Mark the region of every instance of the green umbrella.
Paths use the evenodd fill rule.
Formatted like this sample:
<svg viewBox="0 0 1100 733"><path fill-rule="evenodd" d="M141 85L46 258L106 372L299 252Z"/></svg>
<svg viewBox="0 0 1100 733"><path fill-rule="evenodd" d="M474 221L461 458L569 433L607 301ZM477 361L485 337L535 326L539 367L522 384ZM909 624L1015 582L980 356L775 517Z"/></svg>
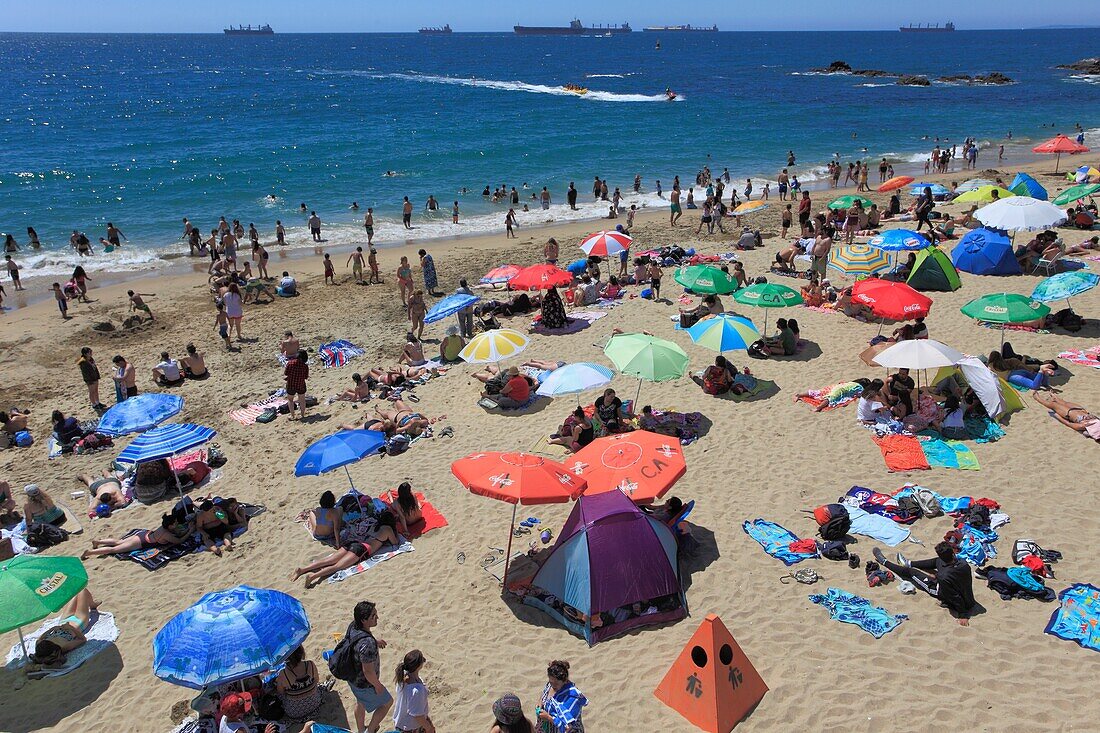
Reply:
<svg viewBox="0 0 1100 733"><path fill-rule="evenodd" d="M1100 183L1086 183L1071 187L1056 197L1052 202L1054 205L1063 206L1084 197L1100 191Z"/></svg>
<svg viewBox="0 0 1100 733"><path fill-rule="evenodd" d="M828 204L828 208L833 210L840 209L846 209L854 207L857 200L867 209L875 202L867 198L856 195L845 195L835 199Z"/></svg>
<svg viewBox="0 0 1100 733"><path fill-rule="evenodd" d="M678 345L670 341L639 333L615 335L609 340L604 349L605 354L622 374L639 377L638 395L640 394L641 380L657 382L675 379L683 376L689 363L689 357Z"/></svg>
<svg viewBox="0 0 1100 733"><path fill-rule="evenodd" d="M25 656L29 656L20 627L35 622L60 610L87 585L87 573L79 558L69 557L19 555L0 564L0 634L17 628Z"/></svg>
<svg viewBox="0 0 1100 733"><path fill-rule="evenodd" d="M983 296L969 302L960 309L963 314L977 320L992 323L1009 324L1024 323L1036 320L1050 314L1051 308L1024 295L1008 293L996 293ZM1003 347L1004 331L1002 327L1001 343Z"/></svg>
<svg viewBox="0 0 1100 733"><path fill-rule="evenodd" d="M758 283L743 289L734 294L734 299L738 302L746 305L768 309L788 307L803 304L803 299L799 292L787 286L776 283ZM764 332L767 327L767 310L765 312Z"/></svg>
<svg viewBox="0 0 1100 733"><path fill-rule="evenodd" d="M739 288L736 279L729 273L722 271L719 267L711 265L691 265L675 271L674 280L695 293L714 294L731 294Z"/></svg>

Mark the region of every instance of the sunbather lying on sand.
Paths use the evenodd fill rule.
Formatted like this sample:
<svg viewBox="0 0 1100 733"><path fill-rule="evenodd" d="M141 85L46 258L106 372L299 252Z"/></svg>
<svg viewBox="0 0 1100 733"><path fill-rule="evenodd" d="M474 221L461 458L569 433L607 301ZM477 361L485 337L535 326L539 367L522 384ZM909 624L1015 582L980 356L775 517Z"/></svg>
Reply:
<svg viewBox="0 0 1100 733"><path fill-rule="evenodd" d="M92 549L83 551L80 560L86 560L91 557L128 553L133 551L178 545L192 534L194 528L188 523L182 523L171 514L164 514L162 518L162 526L154 530L144 530L132 536L121 539L108 538L92 541Z"/></svg>
<svg viewBox="0 0 1100 733"><path fill-rule="evenodd" d="M376 406L376 410L382 419L390 421L394 426L393 431L398 434L404 434L410 437L417 437L430 426L430 421L420 413L415 411L400 399L394 402L392 407Z"/></svg>
<svg viewBox="0 0 1100 733"><path fill-rule="evenodd" d="M48 630L38 638L31 659L37 665L58 667L64 664L67 654L85 644L87 640L84 633L88 630L91 611L98 607L99 603L95 601L90 590L86 587L68 602L64 609L65 616L62 623Z"/></svg>
<svg viewBox="0 0 1100 733"><path fill-rule="evenodd" d="M396 532L396 518L390 511L384 511L378 516L377 523L370 535L358 540L349 542L346 548L342 548L324 558L302 568L297 568L291 576L291 580L294 581L306 574L305 588L310 588L339 571L350 567L370 557L386 544L398 545L399 541Z"/></svg>
<svg viewBox="0 0 1100 733"><path fill-rule="evenodd" d="M89 511L94 512L99 504L107 504L112 510L127 506L130 502L122 492L121 482L115 477L104 472L99 478L94 478L88 474L82 474L77 478L89 488Z"/></svg>
<svg viewBox="0 0 1100 733"><path fill-rule="evenodd" d="M364 422L344 424L339 426L341 430L373 430L385 433L389 437L394 434L394 426L392 421L388 420L373 418L367 418Z"/></svg>
<svg viewBox="0 0 1100 733"><path fill-rule="evenodd" d="M1034 392L1033 396L1035 400L1045 407L1054 412L1054 417L1060 422L1078 432L1086 433L1091 425L1095 425L1100 419L1081 405L1066 400L1051 392Z"/></svg>

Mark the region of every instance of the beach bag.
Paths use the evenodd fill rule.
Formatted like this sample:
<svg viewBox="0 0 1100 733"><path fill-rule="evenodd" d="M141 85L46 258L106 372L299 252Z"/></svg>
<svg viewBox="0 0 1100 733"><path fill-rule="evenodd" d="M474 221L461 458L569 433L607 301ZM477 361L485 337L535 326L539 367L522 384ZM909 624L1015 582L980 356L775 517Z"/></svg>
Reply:
<svg viewBox="0 0 1100 733"><path fill-rule="evenodd" d="M844 543L838 540L830 540L832 541L821 542L817 543L818 551L823 558L836 561L847 561L849 558L849 554Z"/></svg>
<svg viewBox="0 0 1100 733"><path fill-rule="evenodd" d="M95 433L92 433L79 439L73 446L73 453L79 455L96 451L113 445L112 439L108 436Z"/></svg>
<svg viewBox="0 0 1100 733"><path fill-rule="evenodd" d="M30 447L33 443L33 436L26 430L16 432L14 436L14 442L17 447Z"/></svg>
<svg viewBox="0 0 1100 733"><path fill-rule="evenodd" d="M764 340L760 339L751 344L748 350L748 354L751 358L762 359L766 359L770 358L770 352Z"/></svg>
<svg viewBox="0 0 1100 733"><path fill-rule="evenodd" d="M813 510L814 519L819 525L818 533L825 541L838 541L843 539L851 529L851 519L845 507L841 504L826 504Z"/></svg>
<svg viewBox="0 0 1100 733"><path fill-rule="evenodd" d="M398 455L404 452L409 448L411 441L406 435L395 435L387 440L385 450L388 455Z"/></svg>
<svg viewBox="0 0 1100 733"><path fill-rule="evenodd" d="M338 642L328 660L329 671L335 678L345 681L354 681L359 673L360 666L355 649L356 644L361 640L365 632L352 629Z"/></svg>
<svg viewBox="0 0 1100 733"><path fill-rule="evenodd" d="M228 462L226 457L217 444L213 444L208 448L207 465L211 468L219 468L223 466Z"/></svg>
<svg viewBox="0 0 1100 733"><path fill-rule="evenodd" d="M266 424L275 420L278 414L277 410L273 408L267 408L256 417L256 422Z"/></svg>
<svg viewBox="0 0 1100 733"><path fill-rule="evenodd" d="M924 516L928 518L942 516L944 512L937 498L929 489L918 488L913 495Z"/></svg>
<svg viewBox="0 0 1100 733"><path fill-rule="evenodd" d="M1050 322L1069 332L1079 332L1084 325L1085 319L1078 315L1071 308L1065 308L1050 316Z"/></svg>
<svg viewBox="0 0 1100 733"><path fill-rule="evenodd" d="M69 538L69 533L65 530L48 523L36 522L31 524L27 532L26 543L31 546L40 549L51 547L60 544Z"/></svg>

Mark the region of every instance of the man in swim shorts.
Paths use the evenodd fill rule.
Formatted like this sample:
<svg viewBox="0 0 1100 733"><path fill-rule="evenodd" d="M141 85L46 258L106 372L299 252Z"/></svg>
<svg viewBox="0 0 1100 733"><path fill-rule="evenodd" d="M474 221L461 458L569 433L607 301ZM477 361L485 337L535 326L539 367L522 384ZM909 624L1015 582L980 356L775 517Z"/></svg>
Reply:
<svg viewBox="0 0 1100 733"><path fill-rule="evenodd" d="M679 201L680 195L680 190L678 187L674 187L670 193L670 226L675 226L677 221L682 215L682 209Z"/></svg>

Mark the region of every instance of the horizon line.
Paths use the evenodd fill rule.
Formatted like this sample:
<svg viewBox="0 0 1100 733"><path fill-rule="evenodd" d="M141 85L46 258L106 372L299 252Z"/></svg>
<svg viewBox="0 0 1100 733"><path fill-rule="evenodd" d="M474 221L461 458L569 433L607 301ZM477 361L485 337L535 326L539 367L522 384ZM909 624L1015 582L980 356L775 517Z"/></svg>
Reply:
<svg viewBox="0 0 1100 733"><path fill-rule="evenodd" d="M225 31L159 31L61 30L0 30L0 35L18 35L33 34L56 35L216 35ZM836 32L855 33L899 32L903 26L892 27L863 29L837 28L819 30L797 29L741 29L710 31L705 32L730 33L832 33ZM1100 24L1095 25L1069 25L1017 27L955 28L954 32L1021 31L1044 30L1093 30L1100 29ZM369 31L331 31L327 30L276 32L273 35L419 35L419 29L413 30ZM514 30L457 30L452 28L452 34L489 34L514 35ZM666 31L674 34L680 31Z"/></svg>

